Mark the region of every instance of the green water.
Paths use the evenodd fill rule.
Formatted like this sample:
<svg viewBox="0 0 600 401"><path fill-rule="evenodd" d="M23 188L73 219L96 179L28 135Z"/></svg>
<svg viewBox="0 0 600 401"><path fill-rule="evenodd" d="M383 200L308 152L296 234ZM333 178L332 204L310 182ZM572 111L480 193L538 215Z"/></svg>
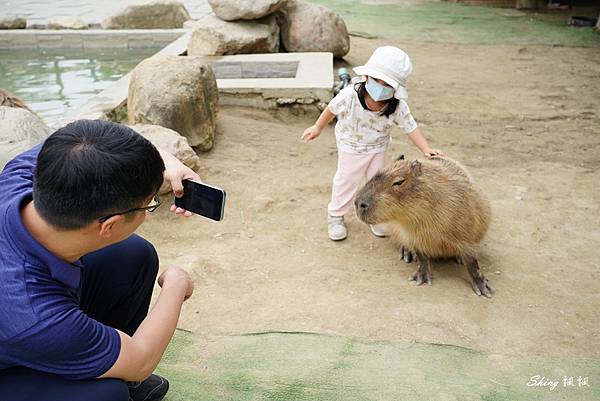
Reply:
<svg viewBox="0 0 600 401"><path fill-rule="evenodd" d="M0 87L7 90L20 97L50 125L58 123L70 109L75 109L81 106L92 96L100 92L134 68L139 62L157 52L160 49L152 48L132 51L117 51L105 50L85 53L65 52L52 54L30 51L0 51Z"/></svg>

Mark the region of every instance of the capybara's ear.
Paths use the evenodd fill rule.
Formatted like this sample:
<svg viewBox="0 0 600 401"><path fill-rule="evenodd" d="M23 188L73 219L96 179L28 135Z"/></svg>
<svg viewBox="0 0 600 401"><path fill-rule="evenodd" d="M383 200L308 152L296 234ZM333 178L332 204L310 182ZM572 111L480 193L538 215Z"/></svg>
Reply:
<svg viewBox="0 0 600 401"><path fill-rule="evenodd" d="M419 176L421 173L421 163L417 160L413 160L410 165L411 171L412 172L414 176Z"/></svg>
<svg viewBox="0 0 600 401"><path fill-rule="evenodd" d="M405 158L403 154L399 155L395 160L396 161L404 160Z"/></svg>

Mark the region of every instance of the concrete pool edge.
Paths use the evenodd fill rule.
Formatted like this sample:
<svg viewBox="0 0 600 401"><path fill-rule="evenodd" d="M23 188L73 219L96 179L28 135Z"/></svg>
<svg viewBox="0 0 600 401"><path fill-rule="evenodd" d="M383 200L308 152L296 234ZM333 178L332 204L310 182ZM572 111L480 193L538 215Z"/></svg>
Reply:
<svg viewBox="0 0 600 401"><path fill-rule="evenodd" d="M84 30L61 30L18 29L14 30L0 30L0 50L40 50L44 51L61 50L84 50L111 49L133 49L165 46L172 42L188 31L187 29L145 29L111 30L98 29Z"/></svg>

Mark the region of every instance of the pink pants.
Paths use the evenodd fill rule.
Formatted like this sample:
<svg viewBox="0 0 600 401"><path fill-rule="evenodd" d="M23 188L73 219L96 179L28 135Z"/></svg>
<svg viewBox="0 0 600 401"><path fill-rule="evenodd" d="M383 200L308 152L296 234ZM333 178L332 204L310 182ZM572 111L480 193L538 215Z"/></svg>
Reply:
<svg viewBox="0 0 600 401"><path fill-rule="evenodd" d="M358 154L343 152L338 150L338 164L337 171L333 179L332 196L331 200L328 206L328 212L330 216L344 216L352 206L353 200L359 186L365 179L368 180L378 171L384 166L385 156L384 152L372 154Z"/></svg>

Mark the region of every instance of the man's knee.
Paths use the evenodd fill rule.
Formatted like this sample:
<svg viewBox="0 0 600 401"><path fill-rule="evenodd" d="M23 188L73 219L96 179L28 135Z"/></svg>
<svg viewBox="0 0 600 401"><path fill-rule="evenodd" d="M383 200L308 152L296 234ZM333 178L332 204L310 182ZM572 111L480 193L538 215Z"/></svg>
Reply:
<svg viewBox="0 0 600 401"><path fill-rule="evenodd" d="M143 288L153 287L155 281L159 270L159 261L157 253L153 245L148 241L137 235L133 235L124 241L122 253L121 254L124 259L121 264L121 269L126 270L121 272L115 272L115 277L120 275L129 276L128 282L136 283Z"/></svg>
<svg viewBox="0 0 600 401"><path fill-rule="evenodd" d="M132 258L131 264L137 266L143 266L145 269L145 275L152 278L153 282L158 273L159 265L159 259L155 247L150 242L139 236L134 234L125 241L128 241L127 247L131 260Z"/></svg>
<svg viewBox="0 0 600 401"><path fill-rule="evenodd" d="M139 282L140 278L143 278L144 282L153 283L156 278L158 272L159 264L158 256L154 247L151 243L139 236L135 234L120 242L94 252L83 257L83 262L89 272L87 276L91 279L98 278L110 278L112 285L132 285Z"/></svg>

